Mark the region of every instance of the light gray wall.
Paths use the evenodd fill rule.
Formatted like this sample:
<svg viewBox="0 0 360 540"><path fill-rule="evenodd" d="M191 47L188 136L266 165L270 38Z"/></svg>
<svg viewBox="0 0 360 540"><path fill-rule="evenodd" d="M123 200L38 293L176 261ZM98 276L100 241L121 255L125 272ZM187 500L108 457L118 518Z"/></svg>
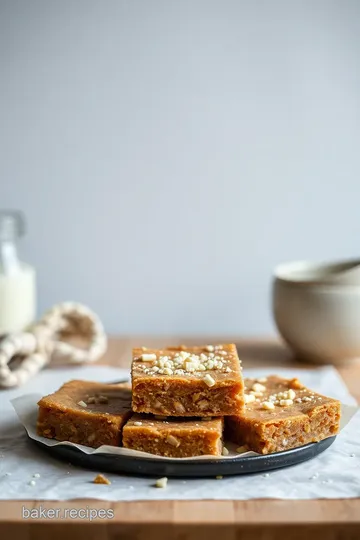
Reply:
<svg viewBox="0 0 360 540"><path fill-rule="evenodd" d="M40 311L63 299L79 299L98 311L111 333L227 333L262 334L274 332L268 303L271 271L277 262L295 258L327 259L359 255L360 243L360 1L132 0L0 0L0 183L0 206L22 208L28 217L29 233L21 245L23 256L38 267Z"/></svg>

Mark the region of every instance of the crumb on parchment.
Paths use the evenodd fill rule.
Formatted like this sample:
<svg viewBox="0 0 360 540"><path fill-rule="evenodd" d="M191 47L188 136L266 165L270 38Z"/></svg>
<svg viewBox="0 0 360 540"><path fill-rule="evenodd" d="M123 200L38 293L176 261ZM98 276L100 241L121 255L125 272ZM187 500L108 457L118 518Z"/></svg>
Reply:
<svg viewBox="0 0 360 540"><path fill-rule="evenodd" d="M111 485L111 481L103 475L101 474L99 474L94 478L93 483L98 484L100 484Z"/></svg>
<svg viewBox="0 0 360 540"><path fill-rule="evenodd" d="M167 476L162 478L158 479L155 484L155 487L160 488L166 488L168 480Z"/></svg>

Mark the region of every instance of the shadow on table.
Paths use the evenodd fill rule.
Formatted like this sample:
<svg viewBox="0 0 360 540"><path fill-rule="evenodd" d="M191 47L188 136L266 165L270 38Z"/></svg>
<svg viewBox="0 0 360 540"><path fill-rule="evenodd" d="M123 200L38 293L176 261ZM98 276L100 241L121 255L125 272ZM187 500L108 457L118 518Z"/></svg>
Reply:
<svg viewBox="0 0 360 540"><path fill-rule="evenodd" d="M245 368L256 367L265 367L269 366L282 367L309 367L297 361L291 351L281 343L275 341L272 343L268 341L260 342L262 341L246 342L242 341L236 344L239 356L241 359Z"/></svg>

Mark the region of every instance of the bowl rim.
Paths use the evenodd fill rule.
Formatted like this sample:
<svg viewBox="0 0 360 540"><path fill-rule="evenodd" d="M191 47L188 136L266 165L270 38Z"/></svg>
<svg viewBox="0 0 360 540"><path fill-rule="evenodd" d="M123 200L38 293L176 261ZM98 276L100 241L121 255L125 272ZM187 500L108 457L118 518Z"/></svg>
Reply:
<svg viewBox="0 0 360 540"><path fill-rule="evenodd" d="M341 281L341 273L345 275L354 267L359 265L359 275L360 273L360 259L353 258L334 261L325 261L295 260L281 263L276 266L273 271L273 276L278 280L294 284L303 284L307 285L314 284L323 284L328 286L332 284L336 286L360 286L360 277L359 280L359 285L349 284Z"/></svg>

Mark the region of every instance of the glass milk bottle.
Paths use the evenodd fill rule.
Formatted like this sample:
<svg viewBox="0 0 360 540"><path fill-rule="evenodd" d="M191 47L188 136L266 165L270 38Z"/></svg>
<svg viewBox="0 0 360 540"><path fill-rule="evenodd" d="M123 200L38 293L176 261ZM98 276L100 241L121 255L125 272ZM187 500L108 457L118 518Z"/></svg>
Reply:
<svg viewBox="0 0 360 540"><path fill-rule="evenodd" d="M0 210L0 336L14 332L23 331L28 325L34 321L36 310L36 276L35 269L31 266L20 261L18 256L16 243L19 237L23 235L25 231L25 226L23 217L20 212L12 211L4 211Z"/></svg>

